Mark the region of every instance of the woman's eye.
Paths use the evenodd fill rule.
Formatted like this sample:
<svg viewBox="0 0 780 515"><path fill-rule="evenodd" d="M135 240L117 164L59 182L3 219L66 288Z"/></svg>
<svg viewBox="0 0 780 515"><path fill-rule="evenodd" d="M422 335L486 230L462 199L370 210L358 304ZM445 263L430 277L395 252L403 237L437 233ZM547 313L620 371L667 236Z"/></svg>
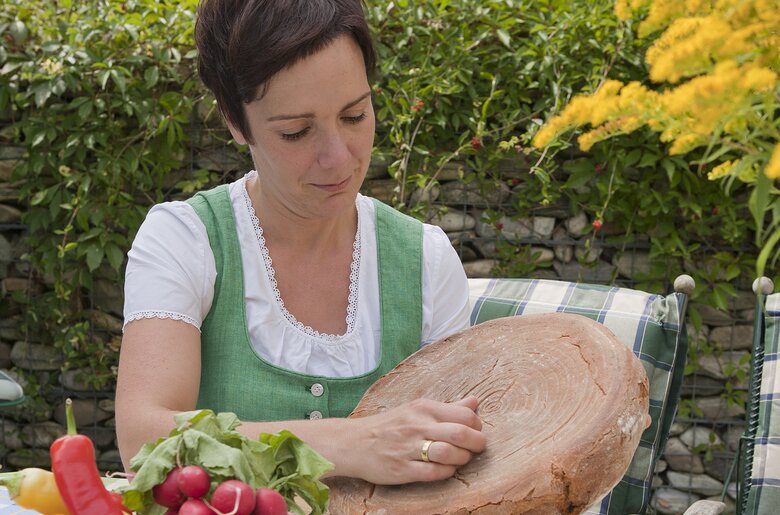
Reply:
<svg viewBox="0 0 780 515"><path fill-rule="evenodd" d="M343 118L343 119L346 123L353 124L357 124L364 120L366 117L366 113L363 113L357 116L348 116Z"/></svg>
<svg viewBox="0 0 780 515"><path fill-rule="evenodd" d="M308 133L309 129L308 127L300 131L293 133L282 133L282 139L289 141L292 141L300 139Z"/></svg>

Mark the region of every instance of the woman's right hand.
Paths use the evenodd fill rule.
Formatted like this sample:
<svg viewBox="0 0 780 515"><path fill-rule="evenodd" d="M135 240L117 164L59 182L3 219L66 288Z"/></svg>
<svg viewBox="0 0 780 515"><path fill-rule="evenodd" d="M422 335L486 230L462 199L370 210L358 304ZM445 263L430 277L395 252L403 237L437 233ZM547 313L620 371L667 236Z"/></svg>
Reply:
<svg viewBox="0 0 780 515"><path fill-rule="evenodd" d="M419 399L379 414L350 420L349 441L349 458L342 461L349 464L346 470L342 469L340 474L358 477L376 484L398 484L420 481L434 481L451 477L458 467L468 463L474 455L483 451L486 445L485 435L481 432L482 423L476 412L479 401L474 397L468 397L455 402L447 403L425 399ZM427 462L423 460L423 446L429 439L432 443L427 448Z"/></svg>

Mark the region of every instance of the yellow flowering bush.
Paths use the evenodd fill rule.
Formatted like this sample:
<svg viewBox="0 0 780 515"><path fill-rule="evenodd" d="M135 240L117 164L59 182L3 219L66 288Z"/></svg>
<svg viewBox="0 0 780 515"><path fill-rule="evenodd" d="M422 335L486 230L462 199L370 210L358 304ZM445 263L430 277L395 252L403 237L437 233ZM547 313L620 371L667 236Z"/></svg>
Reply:
<svg viewBox="0 0 780 515"><path fill-rule="evenodd" d="M534 147L545 148L570 129L587 127L577 140L582 151L588 151L598 142L645 127L659 134L660 141L668 144L668 154L693 156L701 170L709 169L707 177L731 185L735 179L751 187L750 208L756 223L756 243L763 248L758 259L758 273L762 274L768 261L776 262L780 253L780 192L775 181L780 178L780 123L777 116L780 106L780 0L616 0L615 13L622 22L636 16L644 16L637 28L641 38L656 37L644 56L652 85L605 80L593 94L575 96L560 113L548 121L533 138Z"/></svg>

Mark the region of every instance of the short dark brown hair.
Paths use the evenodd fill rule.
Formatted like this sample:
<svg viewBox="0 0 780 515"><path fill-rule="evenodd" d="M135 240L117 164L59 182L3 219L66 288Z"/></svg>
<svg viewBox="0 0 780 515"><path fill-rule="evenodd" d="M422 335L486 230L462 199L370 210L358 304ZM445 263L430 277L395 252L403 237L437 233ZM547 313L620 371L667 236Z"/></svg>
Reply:
<svg viewBox="0 0 780 515"><path fill-rule="evenodd" d="M195 35L198 52L198 73L203 82L214 94L221 113L249 142L253 140L243 106L264 95L264 87L275 74L322 49L341 35L351 35L361 49L367 74L372 77L375 68L376 58L361 0L200 0Z"/></svg>

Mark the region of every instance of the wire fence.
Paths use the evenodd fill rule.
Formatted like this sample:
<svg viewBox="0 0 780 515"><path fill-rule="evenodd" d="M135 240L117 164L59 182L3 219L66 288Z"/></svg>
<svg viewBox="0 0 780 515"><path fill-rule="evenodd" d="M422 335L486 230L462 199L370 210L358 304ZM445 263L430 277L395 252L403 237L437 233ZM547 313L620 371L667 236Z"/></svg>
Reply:
<svg viewBox="0 0 780 515"><path fill-rule="evenodd" d="M721 495L725 485L727 500L736 496L732 467L744 425L744 401L747 384L739 376L749 358L751 317L750 307L735 305L719 319L706 319L698 331L689 330L693 348L708 350L707 359L717 364L688 374L683 387L681 405L664 458L657 468L653 513L680 513L679 508L701 498ZM447 232L471 276L485 276L500 271L550 279L608 284L630 288L652 286L657 294L670 293L674 279L669 273L677 264L655 260L652 266L667 270L667 275L650 274L647 267L651 244L646 240L610 239L604 232L594 237L586 232L570 230L575 216L561 206L540 210L523 220L528 231L517 230L510 234L502 222L485 221L485 213L511 213L512 205L509 200L493 204L467 201L434 202L434 206L443 207L459 213ZM49 419L29 420L23 408L0 408L0 462L6 471L30 466L47 466L47 444L62 426L60 408L68 397L80 402L82 419L79 430L92 438L98 450L98 464L103 471L120 471L122 467L116 447L113 391L93 391L64 384L58 370L40 370L39 384L55 385L42 395L53 408ZM246 166L247 158L236 159L233 150L204 153L204 147L193 144L187 176L206 169L222 183L237 179L236 163ZM24 236L25 226L16 222L0 224L0 237L14 248ZM17 342L10 332L0 334L0 361L5 369L12 366L11 352ZM118 337L115 330L98 328L92 323L89 338L109 340ZM92 294L88 293L88 303L94 313L101 309ZM29 344L26 348L28 363L37 360ZM374 181L388 181L380 172L377 178L367 180L367 188ZM745 280L735 281L735 288L744 293ZM171 199L184 197L180 192L172 192ZM22 269L9 266L11 276ZM11 301L4 291L3 304ZM713 344L713 334L717 334L718 345ZM393 189L384 189L388 195L394 194ZM516 260L513 268L505 262ZM725 355L729 360L719 361Z"/></svg>

